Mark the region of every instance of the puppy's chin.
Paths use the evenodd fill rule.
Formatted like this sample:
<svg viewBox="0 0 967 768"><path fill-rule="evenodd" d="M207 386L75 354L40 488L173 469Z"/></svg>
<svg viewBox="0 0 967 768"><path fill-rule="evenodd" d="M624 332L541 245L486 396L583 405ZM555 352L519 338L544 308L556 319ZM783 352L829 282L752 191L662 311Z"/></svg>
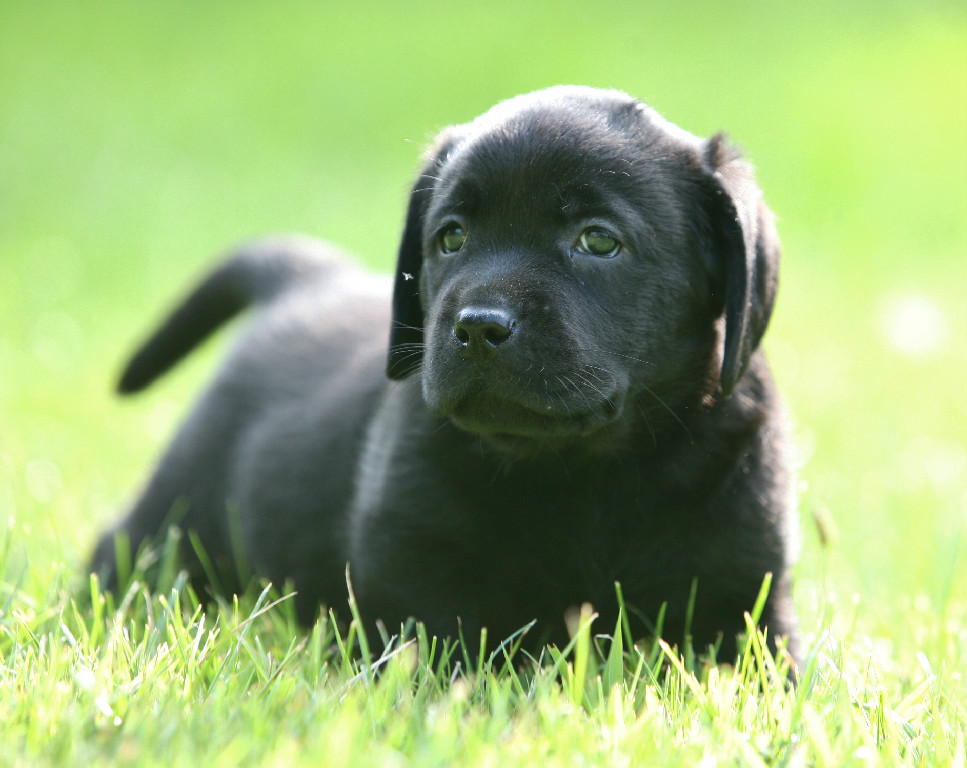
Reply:
<svg viewBox="0 0 967 768"><path fill-rule="evenodd" d="M620 420L623 408L619 399L602 400L596 403L582 403L580 408L563 403L526 403L497 392L490 391L475 394L434 410L445 416L460 429L489 438L498 445L516 445L529 442L544 443L588 437Z"/></svg>

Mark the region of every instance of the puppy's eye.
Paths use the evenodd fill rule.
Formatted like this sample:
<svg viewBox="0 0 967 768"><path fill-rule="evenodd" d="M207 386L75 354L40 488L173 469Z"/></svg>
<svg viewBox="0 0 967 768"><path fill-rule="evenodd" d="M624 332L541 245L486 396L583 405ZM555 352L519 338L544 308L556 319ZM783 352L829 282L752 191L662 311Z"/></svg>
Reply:
<svg viewBox="0 0 967 768"><path fill-rule="evenodd" d="M615 257L620 250L621 246L617 239L606 230L597 228L589 228L580 235L578 242L578 246L580 250L591 255L607 258Z"/></svg>
<svg viewBox="0 0 967 768"><path fill-rule="evenodd" d="M466 242L468 236L466 230L458 224L450 224L441 231L438 237L440 250L446 254L453 253L461 250Z"/></svg>

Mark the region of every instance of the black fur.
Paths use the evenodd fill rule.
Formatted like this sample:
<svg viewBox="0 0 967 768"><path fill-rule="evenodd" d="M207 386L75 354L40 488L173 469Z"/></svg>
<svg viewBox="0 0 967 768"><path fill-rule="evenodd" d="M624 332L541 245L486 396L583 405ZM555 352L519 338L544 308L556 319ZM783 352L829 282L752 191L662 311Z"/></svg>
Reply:
<svg viewBox="0 0 967 768"><path fill-rule="evenodd" d="M196 532L225 589L236 588L240 562L276 583L293 579L300 618L312 622L321 602L344 607L347 561L362 614L393 629L410 616L423 620L431 633L475 639L484 625L492 638L507 636L536 618L530 640L565 642L564 614L586 601L601 613L600 630L616 626L615 582L620 582L637 633L648 634L665 604L664 634L674 642L684 638L690 591L697 586L690 632L698 648L721 641L719 659L730 659L766 572L775 576L761 624L796 643L788 572L796 527L784 419L759 343L774 304L779 252L773 221L747 165L720 136L700 141L622 93L563 86L512 99L469 124L447 130L432 148L411 195L393 291L313 240L273 238L243 248L211 275L137 354L121 382L124 391L145 387L218 324L249 304L258 308L247 330L178 434L127 517L99 542L92 566L113 584L115 533L125 533L134 545L157 537L172 522ZM186 564L200 577L200 564L186 551Z"/></svg>

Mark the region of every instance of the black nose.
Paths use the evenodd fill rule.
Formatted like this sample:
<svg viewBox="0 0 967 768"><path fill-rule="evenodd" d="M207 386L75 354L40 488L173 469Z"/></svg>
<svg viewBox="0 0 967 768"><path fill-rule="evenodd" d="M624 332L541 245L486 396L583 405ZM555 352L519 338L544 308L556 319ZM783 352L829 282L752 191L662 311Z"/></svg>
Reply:
<svg viewBox="0 0 967 768"><path fill-rule="evenodd" d="M504 309L468 307L461 310L458 314L454 325L453 334L464 353L470 355L483 355L491 353L510 339L518 322Z"/></svg>

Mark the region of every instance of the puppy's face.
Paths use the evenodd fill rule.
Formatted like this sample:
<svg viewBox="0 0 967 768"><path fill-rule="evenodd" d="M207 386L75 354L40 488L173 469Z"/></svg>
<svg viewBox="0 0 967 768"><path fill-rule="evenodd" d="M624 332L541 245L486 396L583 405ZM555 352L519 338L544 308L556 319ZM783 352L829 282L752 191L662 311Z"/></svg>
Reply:
<svg viewBox="0 0 967 768"><path fill-rule="evenodd" d="M420 206L418 287L423 333L422 391L429 407L463 429L493 437L551 439L584 436L627 421L626 415L666 410L712 394L723 359L716 320L724 311L725 268L708 251L707 173L702 169L701 142L668 124L627 96L588 89L554 89L505 102L474 122L445 134L427 172Z"/></svg>

